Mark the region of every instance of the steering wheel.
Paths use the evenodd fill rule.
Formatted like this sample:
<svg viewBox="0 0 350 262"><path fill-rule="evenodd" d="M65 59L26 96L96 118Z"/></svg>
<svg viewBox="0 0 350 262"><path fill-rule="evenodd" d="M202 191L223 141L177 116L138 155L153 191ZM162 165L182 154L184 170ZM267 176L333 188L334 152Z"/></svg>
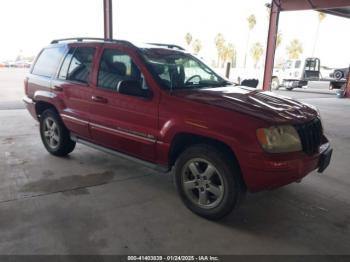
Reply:
<svg viewBox="0 0 350 262"><path fill-rule="evenodd" d="M199 81L198 82L202 80L202 79L200 75L194 75L190 77L190 78L186 80L184 84L186 85L192 81L190 80L192 80L197 77L198 79L199 77Z"/></svg>

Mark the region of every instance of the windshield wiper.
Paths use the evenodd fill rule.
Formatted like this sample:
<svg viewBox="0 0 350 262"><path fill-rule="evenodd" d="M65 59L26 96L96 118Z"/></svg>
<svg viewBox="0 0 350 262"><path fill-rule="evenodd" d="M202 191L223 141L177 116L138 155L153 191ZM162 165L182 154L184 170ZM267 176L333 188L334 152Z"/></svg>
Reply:
<svg viewBox="0 0 350 262"><path fill-rule="evenodd" d="M183 86L173 86L173 90L190 90L203 88L218 87L228 86L233 85L237 85L229 81L225 80L222 81L218 82L207 82L199 84L189 84L189 83Z"/></svg>
<svg viewBox="0 0 350 262"><path fill-rule="evenodd" d="M235 85L234 83L226 80L224 80L219 83L221 87L222 86Z"/></svg>
<svg viewBox="0 0 350 262"><path fill-rule="evenodd" d="M218 87L222 87L227 86L235 85L234 83L224 80L219 82L214 83L210 83L208 86Z"/></svg>

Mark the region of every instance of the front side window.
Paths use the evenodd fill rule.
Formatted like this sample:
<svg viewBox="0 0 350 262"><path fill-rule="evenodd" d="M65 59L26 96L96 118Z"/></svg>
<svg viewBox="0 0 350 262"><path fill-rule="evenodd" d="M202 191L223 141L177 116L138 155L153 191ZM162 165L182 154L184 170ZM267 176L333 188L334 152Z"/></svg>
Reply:
<svg viewBox="0 0 350 262"><path fill-rule="evenodd" d="M51 47L43 50L40 55L36 62L32 71L33 74L46 77L53 77L55 74L59 65L64 54L64 47Z"/></svg>
<svg viewBox="0 0 350 262"><path fill-rule="evenodd" d="M144 51L144 57L146 61L151 67L153 72L167 89L186 89L208 87L213 87L224 86L232 83L229 82L219 76L211 69L202 62L194 57L188 54L177 52L169 52L161 50L158 51L155 50L151 51Z"/></svg>
<svg viewBox="0 0 350 262"><path fill-rule="evenodd" d="M123 80L134 80L142 83L142 88L147 89L143 76L141 72L136 65L132 60L130 56L117 50L111 49L106 49L103 53L100 63L98 75L98 87L111 90L117 90L118 84Z"/></svg>
<svg viewBox="0 0 350 262"><path fill-rule="evenodd" d="M59 79L68 80L83 83L88 83L92 66L94 54L95 52L95 48L83 47L78 47L78 48L70 50L63 61L59 75Z"/></svg>

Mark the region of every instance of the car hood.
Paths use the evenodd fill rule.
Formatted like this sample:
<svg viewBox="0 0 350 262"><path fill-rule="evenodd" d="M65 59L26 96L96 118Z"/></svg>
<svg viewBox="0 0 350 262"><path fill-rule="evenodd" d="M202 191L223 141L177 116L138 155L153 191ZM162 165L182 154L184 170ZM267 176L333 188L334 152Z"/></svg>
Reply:
<svg viewBox="0 0 350 262"><path fill-rule="evenodd" d="M225 87L221 87L184 90L173 92L173 95L184 99L206 104L250 115L264 120L273 124L296 124L306 122L317 117L318 114L315 108L287 97L281 96L271 92L254 89L242 86L229 86Z"/></svg>

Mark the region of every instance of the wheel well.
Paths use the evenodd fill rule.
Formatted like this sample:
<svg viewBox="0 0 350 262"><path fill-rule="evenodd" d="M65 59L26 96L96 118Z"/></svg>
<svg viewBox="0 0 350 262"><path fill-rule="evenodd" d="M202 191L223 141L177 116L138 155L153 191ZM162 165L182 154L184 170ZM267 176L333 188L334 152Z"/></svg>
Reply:
<svg viewBox="0 0 350 262"><path fill-rule="evenodd" d="M37 116L40 118L40 115L46 110L50 108L54 109L57 113L57 110L53 104L47 102L41 101L40 101L36 103L35 107Z"/></svg>
<svg viewBox="0 0 350 262"><path fill-rule="evenodd" d="M174 165L177 159L183 151L190 147L191 146L198 144L208 144L213 146L217 148L221 151L225 153L227 156L238 164L237 158L236 157L234 153L230 147L224 143L218 140L202 136L186 133L182 133L176 135L173 140L169 151L169 164L170 168Z"/></svg>

